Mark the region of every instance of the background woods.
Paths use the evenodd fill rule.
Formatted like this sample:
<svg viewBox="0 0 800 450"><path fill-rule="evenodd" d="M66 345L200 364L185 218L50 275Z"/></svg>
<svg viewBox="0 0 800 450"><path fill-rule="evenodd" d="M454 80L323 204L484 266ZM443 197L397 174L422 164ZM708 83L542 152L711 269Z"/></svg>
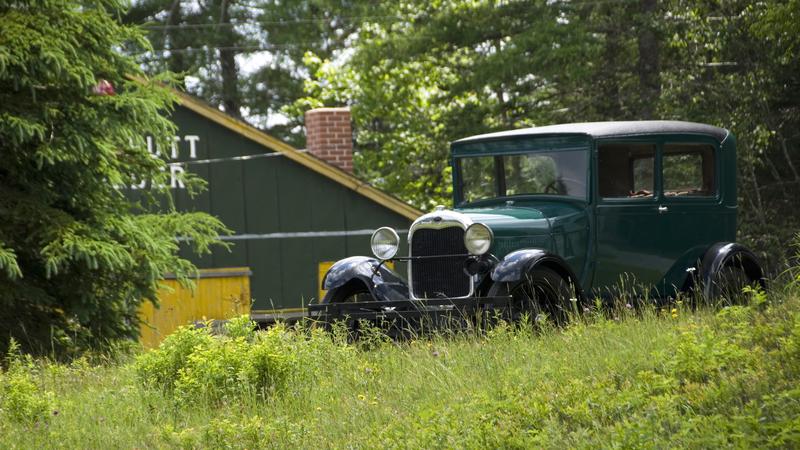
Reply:
<svg viewBox="0 0 800 450"><path fill-rule="evenodd" d="M155 49L141 57L150 70L168 69L189 74L188 90L301 147L303 112L311 107L350 105L355 119L356 174L423 209L450 202L448 141L472 134L521 127L573 121L657 119L693 120L730 128L739 138L739 169L742 240L760 250L761 256L775 264L783 258L788 240L798 227L796 192L800 182L798 57L800 2L704 2L664 0L462 2L452 0L383 2L316 0L306 2L153 0L137 2L125 21L144 24Z"/></svg>

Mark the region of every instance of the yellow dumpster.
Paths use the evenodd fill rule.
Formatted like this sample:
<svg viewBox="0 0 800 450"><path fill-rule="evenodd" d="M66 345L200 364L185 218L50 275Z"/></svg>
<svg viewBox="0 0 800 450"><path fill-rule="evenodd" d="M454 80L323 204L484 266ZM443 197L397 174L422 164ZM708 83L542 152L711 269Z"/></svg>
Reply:
<svg viewBox="0 0 800 450"><path fill-rule="evenodd" d="M180 326L206 320L223 320L250 313L250 279L251 271L246 267L236 267L232 268L202 269L195 283L195 291L181 286L175 278L168 278L163 282L169 289L162 289L159 294L160 308L155 308L149 301L142 305L139 314L141 321L141 341L145 348L154 348L168 335Z"/></svg>

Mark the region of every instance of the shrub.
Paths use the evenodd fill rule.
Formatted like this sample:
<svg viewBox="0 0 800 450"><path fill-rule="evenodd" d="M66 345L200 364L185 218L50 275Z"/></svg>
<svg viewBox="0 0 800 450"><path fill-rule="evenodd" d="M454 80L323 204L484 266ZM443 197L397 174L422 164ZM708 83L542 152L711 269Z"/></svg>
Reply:
<svg viewBox="0 0 800 450"><path fill-rule="evenodd" d="M227 336L234 338L241 337L250 340L255 337L256 333L257 324L246 315L243 315L227 321L224 326L224 331Z"/></svg>
<svg viewBox="0 0 800 450"><path fill-rule="evenodd" d="M190 356L194 352L212 346L213 340L208 327L199 328L195 327L183 326L167 337L158 348L140 356L135 363L135 370L144 383L153 386L159 386L169 391L173 389L179 377L181 369L185 367Z"/></svg>
<svg viewBox="0 0 800 450"><path fill-rule="evenodd" d="M313 340L306 339L282 326L276 326L262 332L256 332L247 316L229 321L224 330L226 334L213 336L208 328L181 327L156 349L142 355L136 360L136 370L140 378L146 385L161 387L180 403L187 404L197 401L216 402L247 396L266 397L285 386L291 377L300 378L299 358L316 359L318 355L309 343Z"/></svg>
<svg viewBox="0 0 800 450"><path fill-rule="evenodd" d="M53 408L53 392L40 390L34 379L37 369L31 357L27 355L23 357L18 353L19 347L12 338L7 357L8 371L4 374L0 373L0 417L6 417L16 422L31 423L45 420Z"/></svg>

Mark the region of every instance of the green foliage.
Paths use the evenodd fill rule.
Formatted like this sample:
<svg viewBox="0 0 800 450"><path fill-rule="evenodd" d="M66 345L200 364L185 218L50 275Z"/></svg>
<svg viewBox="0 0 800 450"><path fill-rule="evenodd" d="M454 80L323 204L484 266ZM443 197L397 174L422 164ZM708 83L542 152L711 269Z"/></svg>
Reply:
<svg viewBox="0 0 800 450"><path fill-rule="evenodd" d="M361 15L370 14L371 2L347 0L307 0L300 2L275 2L259 1L248 3L213 0L186 1L150 0L134 3L124 16L124 22L144 26L155 50L137 49L136 54L151 74L169 70L178 74L188 91L203 98L212 105L223 107L228 114L239 118L244 111L249 122L301 149L305 144L300 120L274 121L281 108L292 103L303 94L302 88L307 69L303 61L304 52L309 51L326 58L340 53L359 26Z"/></svg>
<svg viewBox="0 0 800 450"><path fill-rule="evenodd" d="M226 335L234 339L241 338L250 341L254 338L256 334L257 324L246 315L233 318L227 321L224 326L224 331Z"/></svg>
<svg viewBox="0 0 800 450"><path fill-rule="evenodd" d="M305 59L311 75L305 86L306 96L284 111L299 121L307 108L351 104L358 146L354 161L356 174L424 210L451 202L450 179L447 156L449 142L458 138L491 131L557 123L605 120L674 119L709 123L730 129L738 138L740 240L755 248L774 270L788 256L785 244L800 225L800 149L800 82L796 75L800 69L798 24L800 1L699 3L694 1L550 2L535 0L507 3L409 0L376 5L374 15L394 17L393 21L367 20L361 25L351 57L345 61L310 53Z"/></svg>
<svg viewBox="0 0 800 450"><path fill-rule="evenodd" d="M29 355L23 356L19 353L20 347L13 339L10 344L5 362L8 368L5 373L0 372L0 420L9 419L15 422L29 425L46 420L53 409L54 395L51 391L42 391L36 382L38 370L34 362Z"/></svg>
<svg viewBox="0 0 800 450"><path fill-rule="evenodd" d="M190 356L194 351L209 348L213 344L213 339L207 327L198 327L184 326L178 328L175 332L166 337L158 349L143 354L137 359L135 367L138 374L144 383L151 386L160 387L166 390L172 390L180 376L182 370L186 365Z"/></svg>
<svg viewBox="0 0 800 450"><path fill-rule="evenodd" d="M146 298L155 301L159 281L167 271L185 279L195 268L179 256L177 237L184 237L192 249L204 253L225 228L219 221L205 214L180 214L171 210L165 160L153 157L144 146L146 134L165 146L175 127L165 118L175 100L167 86L172 81L167 75L150 80L133 79L142 73L135 61L122 53L123 48L148 46L139 30L121 25L118 20L124 5L116 0L85 2L76 0L6 2L0 8L0 182L0 348L6 348L11 337L16 337L26 351L68 357L89 348L101 351L121 339L132 339L138 335L138 307ZM142 200L133 204L119 187L136 184L147 179L149 188L140 191ZM94 92L102 79L114 87L115 95ZM148 213L155 204L167 204L168 213ZM199 188L197 180L185 180L195 191Z"/></svg>
<svg viewBox="0 0 800 450"><path fill-rule="evenodd" d="M796 288L777 286L766 294L765 303L693 311L677 303L665 311L645 305L635 312L623 307L610 318L598 313L558 331L499 326L486 333L429 337L399 343L381 338L376 330L368 330L369 346L346 344L341 336L300 328L251 332L246 318L235 319L226 334L212 335L209 329L182 328L158 349L141 355L133 365L93 366L84 358L70 365L26 362L21 370L39 393L52 392L58 397L58 414L49 414L46 427L33 434L27 421L0 421L0 446L28 448L70 447L225 448L649 448L793 448L800 445L800 389L800 299ZM167 389L162 374L141 385L159 357L178 387ZM257 380L256 372L274 377L279 366L287 370L278 384ZM54 403L39 411L54 411Z"/></svg>
<svg viewBox="0 0 800 450"><path fill-rule="evenodd" d="M264 399L287 390L290 383L297 384L308 380L326 358L347 352L316 331L307 336L279 325L262 332L256 332L254 325L246 315L225 323L223 335L212 335L210 324L200 328L182 327L166 338L158 348L137 358L135 369L141 381L150 388L161 389L179 404L188 405L199 403L214 404L260 398Z"/></svg>

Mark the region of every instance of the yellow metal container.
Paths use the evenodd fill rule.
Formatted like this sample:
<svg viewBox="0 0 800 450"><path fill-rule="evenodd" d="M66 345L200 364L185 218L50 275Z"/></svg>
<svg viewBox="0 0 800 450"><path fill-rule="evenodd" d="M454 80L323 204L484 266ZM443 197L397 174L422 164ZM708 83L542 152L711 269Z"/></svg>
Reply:
<svg viewBox="0 0 800 450"><path fill-rule="evenodd" d="M176 279L164 279L165 288L159 292L160 308L155 308L149 301L143 304L139 313L141 321L141 341L145 348L155 348L168 335L180 326L207 320L223 320L250 313L251 298L250 293L250 279L251 271L244 266L234 268L206 269L200 270L199 278L195 279L195 286L194 290L181 286Z"/></svg>

